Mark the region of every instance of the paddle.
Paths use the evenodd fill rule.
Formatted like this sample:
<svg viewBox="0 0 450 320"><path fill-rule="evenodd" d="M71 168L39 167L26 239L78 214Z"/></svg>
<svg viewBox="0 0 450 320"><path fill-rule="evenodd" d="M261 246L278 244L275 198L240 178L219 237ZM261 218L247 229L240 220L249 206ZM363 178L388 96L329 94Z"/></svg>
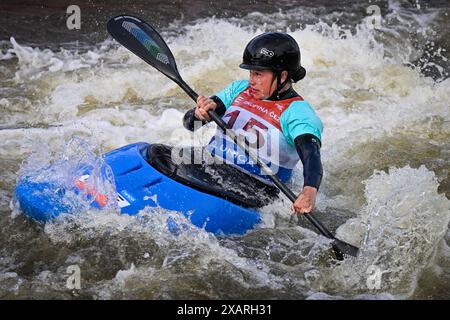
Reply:
<svg viewBox="0 0 450 320"><path fill-rule="evenodd" d="M126 15L122 15L110 19L107 24L107 30L118 42L162 73L175 82L196 102L199 95L187 85L179 74L173 54L157 31L151 26L142 20L132 16ZM235 133L227 129L225 122L213 111L209 111L208 114L212 119L242 150L246 150L251 160L258 164L261 168L271 179L278 188L294 203L297 199L296 195L284 185L278 177L274 174L270 168L251 152L246 140L246 146L242 146L242 141L238 139ZM328 238L333 239L333 248L336 254L337 259L342 260L345 254L357 257L358 252L358 248L338 239L318 220L311 213L304 215L319 231L323 235Z"/></svg>

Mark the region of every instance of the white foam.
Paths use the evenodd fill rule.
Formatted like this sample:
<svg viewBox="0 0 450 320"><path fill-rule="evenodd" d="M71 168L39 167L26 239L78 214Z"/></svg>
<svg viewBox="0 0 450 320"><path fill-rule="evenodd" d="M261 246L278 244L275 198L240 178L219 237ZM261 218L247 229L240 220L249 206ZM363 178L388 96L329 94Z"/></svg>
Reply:
<svg viewBox="0 0 450 320"><path fill-rule="evenodd" d="M330 272L322 286L329 286L330 291L351 292L352 296L359 293L368 292L372 294L389 294L399 298L407 298L413 294L420 276L423 271L433 259L434 254L447 231L447 226L450 220L450 201L437 192L438 185L434 174L423 166L417 169L408 168L391 168L389 173L377 172L365 182L366 186L365 194L367 199L367 205L362 209L357 218L348 221L337 230L336 237L360 247L360 253L357 259L347 259L341 264L325 273ZM376 272L379 276L379 282L372 282Z"/></svg>

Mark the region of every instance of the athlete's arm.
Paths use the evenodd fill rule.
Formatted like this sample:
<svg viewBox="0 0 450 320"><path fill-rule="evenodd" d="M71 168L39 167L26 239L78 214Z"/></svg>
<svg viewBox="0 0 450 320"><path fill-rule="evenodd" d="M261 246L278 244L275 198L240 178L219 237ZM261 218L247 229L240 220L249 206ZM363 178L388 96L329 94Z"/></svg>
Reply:
<svg viewBox="0 0 450 320"><path fill-rule="evenodd" d="M298 153L303 164L304 180L304 185L301 192L292 206L293 212L304 214L309 213L315 208L316 196L322 179L323 171L320 156L320 142L313 134L304 134L295 138L295 145Z"/></svg>
<svg viewBox="0 0 450 320"><path fill-rule="evenodd" d="M209 122L206 120L200 120L196 113L199 113L199 105L196 106L196 107L186 112L183 119L183 124L185 128L191 131L202 126ZM210 98L216 105L215 111L219 116L223 116L225 114L226 108L224 104L219 97L215 96L210 97ZM195 123L196 121L200 123L201 122L200 126L195 127Z"/></svg>
<svg viewBox="0 0 450 320"><path fill-rule="evenodd" d="M310 134L304 134L295 138L294 140L296 148L303 165L304 186L309 186L318 189L321 183L323 172L320 153L320 143L318 139L314 135Z"/></svg>
<svg viewBox="0 0 450 320"><path fill-rule="evenodd" d="M223 116L225 114L226 110L231 104L234 99L244 90L249 86L249 82L246 80L235 80L225 88L211 97L210 98L216 105L215 111L219 116ZM201 120L196 113L197 107L190 110L184 115L183 124L185 128L191 131L202 126L208 122L206 118ZM195 126L195 121L202 125Z"/></svg>

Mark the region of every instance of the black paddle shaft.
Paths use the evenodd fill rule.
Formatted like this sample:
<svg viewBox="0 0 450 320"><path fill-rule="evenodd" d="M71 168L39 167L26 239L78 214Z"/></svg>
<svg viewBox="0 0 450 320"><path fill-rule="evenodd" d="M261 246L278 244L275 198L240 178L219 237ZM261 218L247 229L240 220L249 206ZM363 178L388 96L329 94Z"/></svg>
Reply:
<svg viewBox="0 0 450 320"><path fill-rule="evenodd" d="M213 120L226 134L230 138L243 150L248 154L252 161L256 162L259 167L263 170L265 174L269 176L274 183L293 203L297 200L297 196L281 181L277 175L273 173L271 169L263 162L259 158L253 154L248 146L248 142L249 141L245 140L246 146L241 145L241 140L237 138L236 134L231 130L227 130L225 122L213 111L208 111L209 115ZM321 233L323 235L334 240L336 238L311 214L306 214L305 216Z"/></svg>
<svg viewBox="0 0 450 320"><path fill-rule="evenodd" d="M240 148L246 152L252 161L256 162L259 167L263 170L265 174L269 176L276 186L294 203L298 197L277 177L270 168L256 156L251 151L247 140L244 139L245 143L245 147L232 130L228 130L225 123L214 111L210 110L208 113L215 123L224 131L226 135L236 143ZM330 239L334 240L332 245L338 260L343 260L345 254L357 257L359 249L334 237L334 235L318 220L310 213L304 215L319 231L324 236ZM187 92L185 88L183 89Z"/></svg>
<svg viewBox="0 0 450 320"><path fill-rule="evenodd" d="M107 28L108 32L121 44L162 73L175 82L197 103L198 94L183 80L178 71L175 59L171 51L161 36L152 26L140 19L129 15L123 15L112 18L108 21ZM224 132L227 136L231 139L243 150L248 154L251 160L258 164L265 174L269 176L276 186L294 203L297 198L295 194L287 188L265 163L252 153L248 145L248 141L245 139L245 147L232 130L228 130L225 123L213 110L207 112L212 119ZM337 240L327 228L310 213L304 215L319 231L322 235L334 240L333 247L339 260L342 259L344 254L349 254L356 257L359 249L338 239Z"/></svg>

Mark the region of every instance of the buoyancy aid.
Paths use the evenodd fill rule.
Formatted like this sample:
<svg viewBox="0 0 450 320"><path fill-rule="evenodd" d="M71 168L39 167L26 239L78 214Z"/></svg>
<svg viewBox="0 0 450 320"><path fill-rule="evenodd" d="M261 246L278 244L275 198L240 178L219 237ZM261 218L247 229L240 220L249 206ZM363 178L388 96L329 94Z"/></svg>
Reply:
<svg viewBox="0 0 450 320"><path fill-rule="evenodd" d="M252 152L270 168L284 182L290 179L293 169L299 161L299 156L294 146L288 144L282 132L280 118L283 112L295 101L300 101L304 98L298 97L276 101L255 99L247 88L238 95L233 101L222 117L228 128L232 130L242 139L245 137L249 142ZM251 161L245 151L240 148L219 129L206 148L217 158L222 160L227 163L247 172L259 179L271 183L270 178L261 170L257 164Z"/></svg>

